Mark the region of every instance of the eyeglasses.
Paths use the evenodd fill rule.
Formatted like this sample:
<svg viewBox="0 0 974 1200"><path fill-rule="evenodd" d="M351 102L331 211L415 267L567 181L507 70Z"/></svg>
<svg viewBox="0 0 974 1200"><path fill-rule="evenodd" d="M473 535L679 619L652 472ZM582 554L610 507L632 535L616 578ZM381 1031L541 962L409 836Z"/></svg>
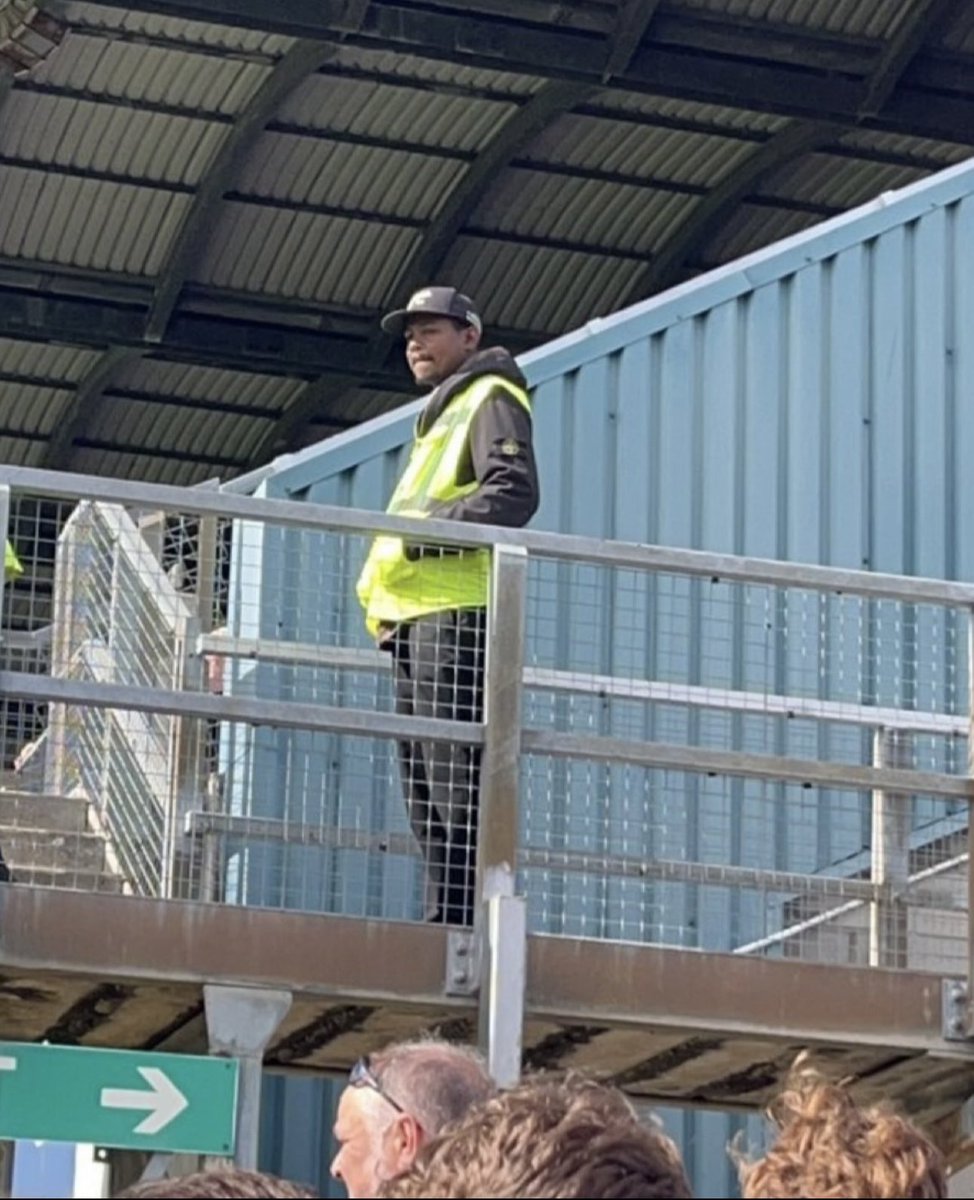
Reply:
<svg viewBox="0 0 974 1200"><path fill-rule="evenodd" d="M407 1110L385 1091L372 1069L369 1056L367 1055L358 1060L352 1068L349 1077L349 1085L356 1088L363 1087L369 1087L377 1093L393 1107L397 1112L405 1114Z"/></svg>

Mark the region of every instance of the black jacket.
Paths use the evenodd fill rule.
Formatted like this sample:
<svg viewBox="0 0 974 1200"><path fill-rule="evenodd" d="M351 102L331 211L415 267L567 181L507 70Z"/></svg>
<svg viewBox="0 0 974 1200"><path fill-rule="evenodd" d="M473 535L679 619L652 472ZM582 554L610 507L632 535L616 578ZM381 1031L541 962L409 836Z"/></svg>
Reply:
<svg viewBox="0 0 974 1200"><path fill-rule="evenodd" d="M525 526L537 510L540 498L538 478L532 440L532 421L527 409L498 384L479 407L472 422L456 481L461 485L476 481L479 486L465 498L436 506L429 511L429 517L513 527ZM526 380L511 355L501 347L477 352L464 363L461 369L434 389L417 422L418 437L429 430L454 396L477 378L487 375L498 375L526 389ZM406 552L415 554L420 548L410 545Z"/></svg>

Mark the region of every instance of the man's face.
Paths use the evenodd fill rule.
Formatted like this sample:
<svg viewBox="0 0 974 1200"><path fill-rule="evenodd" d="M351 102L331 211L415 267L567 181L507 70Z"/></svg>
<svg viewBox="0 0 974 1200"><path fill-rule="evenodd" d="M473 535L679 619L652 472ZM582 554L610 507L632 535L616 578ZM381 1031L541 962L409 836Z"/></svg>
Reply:
<svg viewBox="0 0 974 1200"><path fill-rule="evenodd" d="M413 1140L415 1122L404 1114L397 1114L384 1098L371 1089L347 1087L341 1096L333 1132L339 1147L331 1165L331 1175L343 1184L351 1200L365 1200L377 1196L382 1183L394 1178L408 1168L416 1151Z"/></svg>
<svg viewBox="0 0 974 1200"><path fill-rule="evenodd" d="M454 373L478 347L480 335L472 326L458 324L449 318L433 316L416 316L408 321L405 333L407 362L416 382L421 385L434 387Z"/></svg>

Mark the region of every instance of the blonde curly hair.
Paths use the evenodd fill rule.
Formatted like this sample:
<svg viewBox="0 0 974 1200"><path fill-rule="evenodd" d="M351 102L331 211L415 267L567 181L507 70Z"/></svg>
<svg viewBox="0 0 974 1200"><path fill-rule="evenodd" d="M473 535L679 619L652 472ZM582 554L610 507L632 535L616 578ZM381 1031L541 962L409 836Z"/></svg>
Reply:
<svg viewBox="0 0 974 1200"><path fill-rule="evenodd" d="M679 1151L656 1123L641 1120L620 1091L573 1074L565 1076L536 1076L472 1109L467 1116L447 1129L423 1150L410 1170L384 1187L380 1195L391 1200L416 1200L420 1198L495 1198L515 1196L532 1200L587 1198L591 1200L632 1200L636 1198L665 1198L685 1200L692 1195Z"/></svg>
<svg viewBox="0 0 974 1200"><path fill-rule="evenodd" d="M946 1164L940 1151L917 1127L885 1106L859 1107L843 1083L830 1082L799 1062L786 1088L766 1112L777 1132L774 1144L764 1157L750 1162L734 1151L745 1200L804 1198L915 1198L919 1199L948 1197Z"/></svg>

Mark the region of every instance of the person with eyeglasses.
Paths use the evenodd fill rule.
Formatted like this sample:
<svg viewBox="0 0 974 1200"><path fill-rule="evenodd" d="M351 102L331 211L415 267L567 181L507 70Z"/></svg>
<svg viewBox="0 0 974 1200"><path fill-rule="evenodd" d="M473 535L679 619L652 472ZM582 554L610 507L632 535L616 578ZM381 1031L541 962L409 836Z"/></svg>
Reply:
<svg viewBox="0 0 974 1200"><path fill-rule="evenodd" d="M472 1048L429 1039L392 1045L377 1054L360 1059L353 1068L340 1100L333 1132L338 1147L330 1168L334 1178L343 1184L351 1200L365 1200L379 1195L383 1185L409 1169L424 1146L446 1126L466 1115L473 1106L491 1097L496 1090L481 1056Z"/></svg>

